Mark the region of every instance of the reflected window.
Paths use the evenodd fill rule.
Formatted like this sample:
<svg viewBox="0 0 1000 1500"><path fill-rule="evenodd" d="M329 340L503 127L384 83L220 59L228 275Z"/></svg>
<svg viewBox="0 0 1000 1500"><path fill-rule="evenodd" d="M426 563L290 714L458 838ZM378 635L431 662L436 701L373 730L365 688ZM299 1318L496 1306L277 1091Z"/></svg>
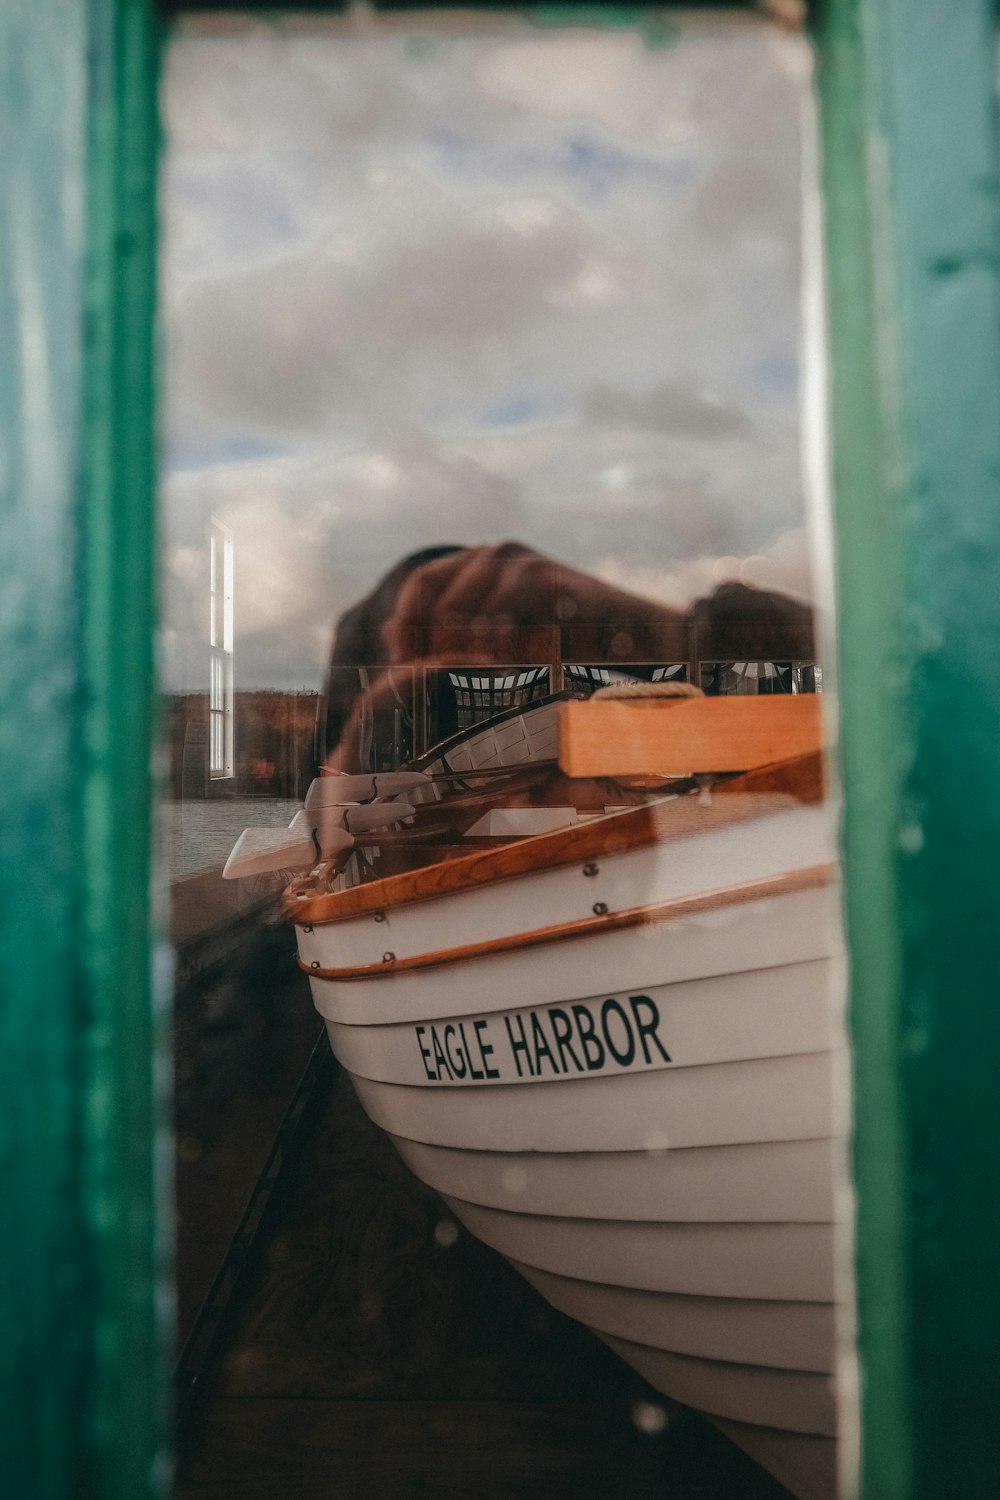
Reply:
<svg viewBox="0 0 1000 1500"><path fill-rule="evenodd" d="M448 671L447 677L455 697L456 728L465 728L513 708L535 701L547 695L550 689L549 672L546 667L530 667L523 670L503 670L475 668L464 671Z"/></svg>
<svg viewBox="0 0 1000 1500"><path fill-rule="evenodd" d="M655 683L678 683L688 681L687 663L655 664L632 663L621 668L567 663L565 669L567 685L588 694L602 688L620 684L644 682Z"/></svg>
<svg viewBox="0 0 1000 1500"><path fill-rule="evenodd" d="M233 540L229 530L214 520L210 526L209 543L210 597L209 641L210 663L209 713L209 775L214 780L233 777L234 772L234 677L233 644L234 601L233 596Z"/></svg>
<svg viewBox="0 0 1000 1500"><path fill-rule="evenodd" d="M813 693L822 692L822 669L814 662L768 661L716 661L700 663L700 684L702 691L709 696L747 696Z"/></svg>

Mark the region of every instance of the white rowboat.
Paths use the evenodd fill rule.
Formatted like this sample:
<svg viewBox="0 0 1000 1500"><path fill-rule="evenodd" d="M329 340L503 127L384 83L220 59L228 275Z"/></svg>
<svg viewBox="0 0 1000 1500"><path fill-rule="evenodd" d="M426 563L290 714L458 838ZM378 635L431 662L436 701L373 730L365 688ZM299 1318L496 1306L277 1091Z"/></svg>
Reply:
<svg viewBox="0 0 1000 1500"><path fill-rule="evenodd" d="M716 784L710 795L655 796L618 812L573 805L560 781L556 825L537 833L539 807L506 806L498 824L477 809L445 851L413 868L373 877L344 867L357 853L290 886L285 899L316 1006L369 1116L390 1134L413 1173L440 1193L468 1230L506 1256L556 1307L583 1321L659 1390L702 1411L803 1500L834 1495L832 1085L840 1042L838 1003L843 983L835 840L817 753ZM504 753L486 729L422 764L431 788L406 787L417 821L449 813L441 771L505 768ZM552 713L525 712L503 727L507 748L523 763L550 758L557 749Z"/></svg>

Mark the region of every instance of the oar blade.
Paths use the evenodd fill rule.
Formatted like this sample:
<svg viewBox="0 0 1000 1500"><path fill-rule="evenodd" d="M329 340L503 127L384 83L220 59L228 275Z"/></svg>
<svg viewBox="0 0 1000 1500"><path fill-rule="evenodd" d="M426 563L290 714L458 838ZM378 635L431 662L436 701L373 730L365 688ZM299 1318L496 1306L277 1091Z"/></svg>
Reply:
<svg viewBox="0 0 1000 1500"><path fill-rule="evenodd" d="M343 812L344 824L350 832L356 834L393 826L411 816L414 811L413 806L404 800L383 803L379 802L346 808Z"/></svg>
<svg viewBox="0 0 1000 1500"><path fill-rule="evenodd" d="M287 832L297 834L301 837L308 838L314 851L312 863L316 863L319 857L327 861L355 844L352 835L343 826L344 809L322 809L318 812L308 812L303 808L295 815ZM319 852L317 856L314 835L318 841Z"/></svg>
<svg viewBox="0 0 1000 1500"><path fill-rule="evenodd" d="M242 878L280 870L308 869L317 862L316 850L311 838L291 829L277 828L248 828L240 835L223 869L223 878L229 880Z"/></svg>

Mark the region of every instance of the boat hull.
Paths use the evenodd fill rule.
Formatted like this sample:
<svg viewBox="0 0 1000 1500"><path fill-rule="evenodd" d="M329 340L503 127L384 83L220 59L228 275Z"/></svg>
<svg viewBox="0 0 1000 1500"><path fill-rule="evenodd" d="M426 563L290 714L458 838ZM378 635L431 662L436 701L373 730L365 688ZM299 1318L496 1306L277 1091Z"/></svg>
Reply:
<svg viewBox="0 0 1000 1500"><path fill-rule="evenodd" d="M833 1495L833 1195L834 1079L841 1057L838 1004L843 984L837 888L830 876L833 842L824 808L804 806L601 860L598 872L549 868L505 882L300 930L300 954L332 1043L370 1117L390 1134L411 1170L438 1192L472 1233L507 1257L556 1307L585 1323L665 1395L703 1411L804 1500ZM575 929L585 907L616 912L642 906L652 915L633 930ZM369 976L380 950L393 966L382 978ZM543 936L561 923L572 927L564 941ZM459 950L471 956L439 961L436 955Z"/></svg>

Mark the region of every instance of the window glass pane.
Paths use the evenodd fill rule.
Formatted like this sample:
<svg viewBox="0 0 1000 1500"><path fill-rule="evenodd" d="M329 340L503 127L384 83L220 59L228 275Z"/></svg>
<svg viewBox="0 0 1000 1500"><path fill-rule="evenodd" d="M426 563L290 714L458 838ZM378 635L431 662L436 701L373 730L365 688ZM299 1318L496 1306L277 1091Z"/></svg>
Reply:
<svg viewBox="0 0 1000 1500"><path fill-rule="evenodd" d="M191 1330L245 1201L276 1177L267 1155L324 1019L343 1073L311 1083L319 1210L298 1197L263 1252L274 1295L336 1262L344 1281L298 1329L293 1374L277 1355L259 1283L232 1337L230 1396L371 1396L367 1491L388 1491L405 1405L420 1385L455 1400L619 1402L603 1440L636 1497L655 1481L681 1406L696 1406L792 1489L833 1474L831 1082L840 953L833 816L824 798L817 601L830 593L807 517L804 370L817 353L802 320L804 208L815 186L808 51L803 37L742 13L639 13L629 25L549 24L502 12L369 14L336 18L190 20L171 41L165 83L164 283L167 314L163 684L167 702L174 933L181 957L177 1010L181 1335ZM579 1496L610 1492L600 1466L576 1485Z"/></svg>

